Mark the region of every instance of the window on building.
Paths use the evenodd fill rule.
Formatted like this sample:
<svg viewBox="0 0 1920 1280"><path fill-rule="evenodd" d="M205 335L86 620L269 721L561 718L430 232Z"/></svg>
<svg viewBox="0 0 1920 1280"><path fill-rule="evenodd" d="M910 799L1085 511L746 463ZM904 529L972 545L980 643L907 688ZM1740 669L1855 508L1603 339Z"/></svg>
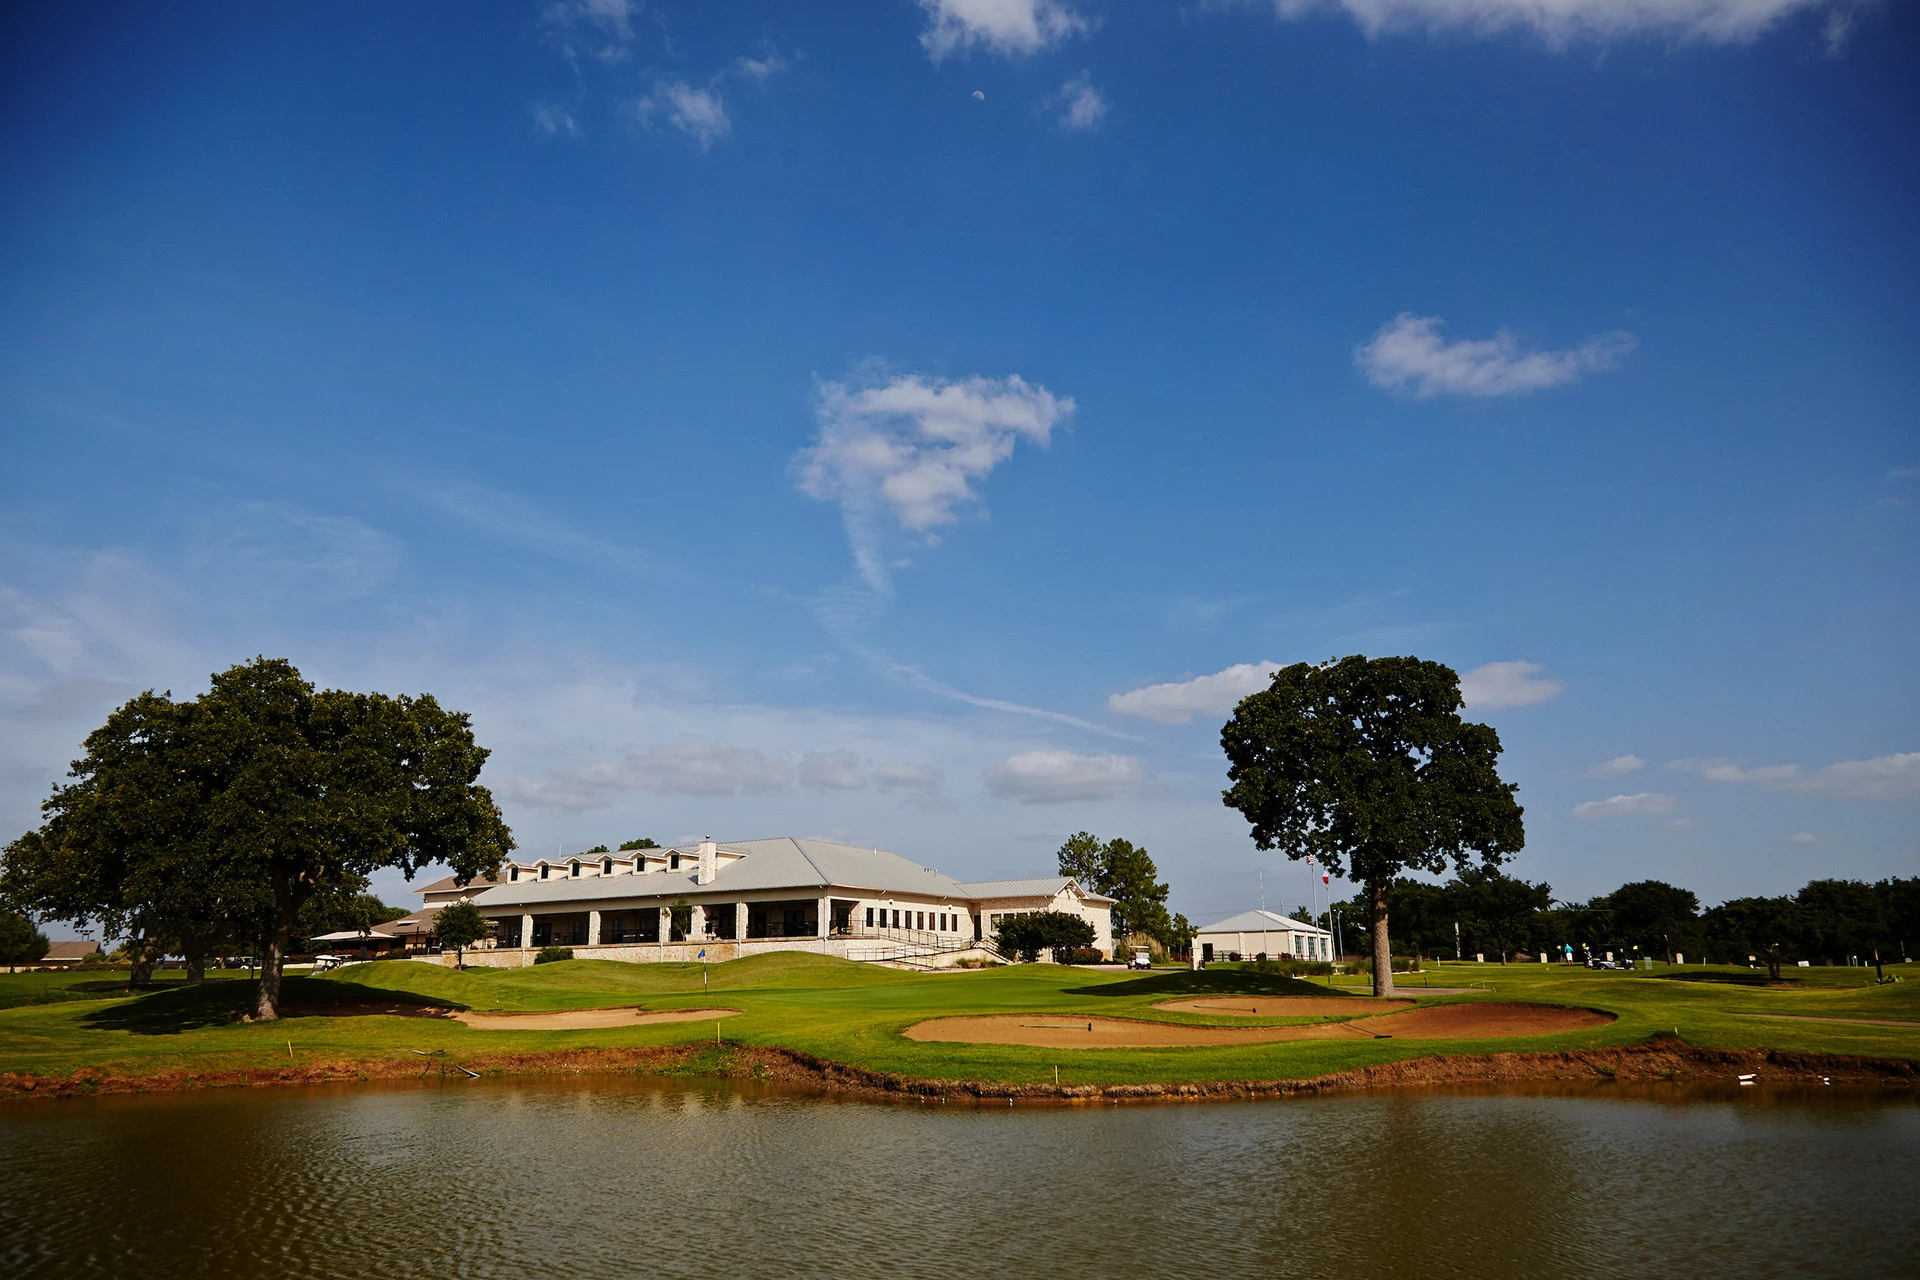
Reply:
<svg viewBox="0 0 1920 1280"><path fill-rule="evenodd" d="M679 869L680 863L680 856L677 852L669 855L669 870L675 870Z"/></svg>
<svg viewBox="0 0 1920 1280"><path fill-rule="evenodd" d="M900 927L900 912L897 908L892 911L892 927L896 929Z"/></svg>
<svg viewBox="0 0 1920 1280"><path fill-rule="evenodd" d="M610 857L602 858L601 869L602 876L610 876L613 872L613 861Z"/></svg>
<svg viewBox="0 0 1920 1280"><path fill-rule="evenodd" d="M868 906L865 910L865 925L870 928L874 926L874 919L875 909Z"/></svg>
<svg viewBox="0 0 1920 1280"><path fill-rule="evenodd" d="M542 880L548 879L550 875L550 869L549 865L542 862L538 868L538 877Z"/></svg>
<svg viewBox="0 0 1920 1280"><path fill-rule="evenodd" d="M516 866L509 869L509 881L518 881L521 870Z"/></svg>
<svg viewBox="0 0 1920 1280"><path fill-rule="evenodd" d="M576 859L569 864L569 876L573 878L579 877L581 868L580 862Z"/></svg>

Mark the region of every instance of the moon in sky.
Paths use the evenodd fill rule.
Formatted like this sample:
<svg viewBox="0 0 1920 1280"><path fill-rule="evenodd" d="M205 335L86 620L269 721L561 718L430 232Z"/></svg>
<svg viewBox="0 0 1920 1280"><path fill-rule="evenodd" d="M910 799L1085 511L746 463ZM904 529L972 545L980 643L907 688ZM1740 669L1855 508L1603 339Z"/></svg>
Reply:
<svg viewBox="0 0 1920 1280"><path fill-rule="evenodd" d="M985 101L985 95L983 91L975 90L972 95L974 99L981 101Z"/></svg>

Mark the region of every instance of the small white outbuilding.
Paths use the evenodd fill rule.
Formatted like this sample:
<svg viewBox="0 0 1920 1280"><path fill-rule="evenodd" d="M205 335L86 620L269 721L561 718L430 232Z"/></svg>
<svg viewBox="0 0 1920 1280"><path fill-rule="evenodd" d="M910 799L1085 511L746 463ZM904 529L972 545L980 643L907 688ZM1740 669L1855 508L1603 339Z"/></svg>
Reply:
<svg viewBox="0 0 1920 1280"><path fill-rule="evenodd" d="M1333 959L1333 941L1328 930L1269 911L1253 909L1200 928L1195 935L1194 946L1199 961L1226 960L1234 956L1249 960L1263 954L1269 959L1282 958L1328 960Z"/></svg>

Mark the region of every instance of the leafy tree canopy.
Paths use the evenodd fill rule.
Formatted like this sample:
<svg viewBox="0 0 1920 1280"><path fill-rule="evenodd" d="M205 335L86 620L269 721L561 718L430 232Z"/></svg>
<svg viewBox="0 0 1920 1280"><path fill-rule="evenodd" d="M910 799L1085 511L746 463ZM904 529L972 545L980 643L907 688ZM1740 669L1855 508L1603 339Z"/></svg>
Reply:
<svg viewBox="0 0 1920 1280"><path fill-rule="evenodd" d="M45 957L51 945L47 937L39 931L31 918L23 914L0 911L0 964L14 965L35 963Z"/></svg>
<svg viewBox="0 0 1920 1280"><path fill-rule="evenodd" d="M662 847L650 838L639 838L622 842L618 847L620 851L627 851L655 849Z"/></svg>
<svg viewBox="0 0 1920 1280"><path fill-rule="evenodd" d="M1112 930L1117 943L1136 933L1150 935L1167 948L1178 948L1190 940L1193 930L1180 916L1179 923L1167 912L1168 885L1157 880L1157 868L1146 850L1121 837L1106 842L1084 830L1068 838L1057 853L1059 871L1090 891L1115 899L1111 912Z"/></svg>
<svg viewBox="0 0 1920 1280"><path fill-rule="evenodd" d="M1492 727L1462 720L1458 675L1444 664L1407 657L1372 659L1354 656L1320 665L1296 664L1274 672L1269 688L1243 699L1221 733L1231 782L1222 799L1248 819L1258 848L1282 850L1292 860L1312 856L1328 871L1366 885L1374 937L1376 993L1392 991L1388 892L1395 878L1406 870L1463 870L1476 859L1490 865L1512 856L1525 844L1521 808L1497 772L1500 741Z"/></svg>
<svg viewBox="0 0 1920 1280"><path fill-rule="evenodd" d="M1052 949L1056 956L1063 957L1073 949L1091 947L1095 938L1092 924L1077 914L1049 911L1001 916L995 927L995 942L1003 954L1036 963L1044 950Z"/></svg>
<svg viewBox="0 0 1920 1280"><path fill-rule="evenodd" d="M476 904L469 898L460 898L446 905L434 918L433 933L442 947L451 946L456 948L456 965L463 964L463 949L488 936L488 922Z"/></svg>
<svg viewBox="0 0 1920 1280"><path fill-rule="evenodd" d="M495 871L514 843L489 793L475 781L488 753L475 743L466 715L441 709L433 698L315 690L289 662L260 658L213 676L212 688L188 705L148 692L121 708L87 742L88 754L44 805L42 827L9 845L1 878L15 902L26 896L50 918L90 917L164 945L190 928L216 939L235 934L259 939L263 953L256 1017L277 1018L281 968L306 902L322 895L359 891L371 871L390 866L410 875L432 862L450 865L461 884Z"/></svg>
<svg viewBox="0 0 1920 1280"><path fill-rule="evenodd" d="M1670 961L1674 950L1672 940L1676 934L1688 929L1698 917L1699 907L1697 896L1691 891L1655 880L1627 883L1606 897L1604 905L1612 914L1610 935L1642 948L1649 954L1660 952Z"/></svg>

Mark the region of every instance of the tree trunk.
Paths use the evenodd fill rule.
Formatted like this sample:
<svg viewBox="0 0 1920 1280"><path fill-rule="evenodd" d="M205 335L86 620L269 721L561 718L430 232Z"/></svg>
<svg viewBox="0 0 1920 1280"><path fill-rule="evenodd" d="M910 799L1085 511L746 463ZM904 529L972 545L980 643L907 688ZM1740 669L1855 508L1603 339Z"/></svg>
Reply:
<svg viewBox="0 0 1920 1280"><path fill-rule="evenodd" d="M1377 880L1370 885L1374 968L1374 994L1378 997L1391 997L1394 993L1388 925L1387 881Z"/></svg>
<svg viewBox="0 0 1920 1280"><path fill-rule="evenodd" d="M292 887L284 873L277 870L270 874L276 902L276 925L263 950L254 1018L259 1021L278 1020L283 966L288 950L300 903L294 900Z"/></svg>
<svg viewBox="0 0 1920 1280"><path fill-rule="evenodd" d="M188 986L203 986L204 980L205 955L203 951L188 951L185 956L186 966L186 979Z"/></svg>
<svg viewBox="0 0 1920 1280"><path fill-rule="evenodd" d="M130 989L142 989L150 986L152 969L158 956L157 950L152 944L142 941L134 951L128 985Z"/></svg>
<svg viewBox="0 0 1920 1280"><path fill-rule="evenodd" d="M278 1020L282 970L290 939L290 929L286 921L277 924L262 950L256 1007L253 1017L258 1021Z"/></svg>

